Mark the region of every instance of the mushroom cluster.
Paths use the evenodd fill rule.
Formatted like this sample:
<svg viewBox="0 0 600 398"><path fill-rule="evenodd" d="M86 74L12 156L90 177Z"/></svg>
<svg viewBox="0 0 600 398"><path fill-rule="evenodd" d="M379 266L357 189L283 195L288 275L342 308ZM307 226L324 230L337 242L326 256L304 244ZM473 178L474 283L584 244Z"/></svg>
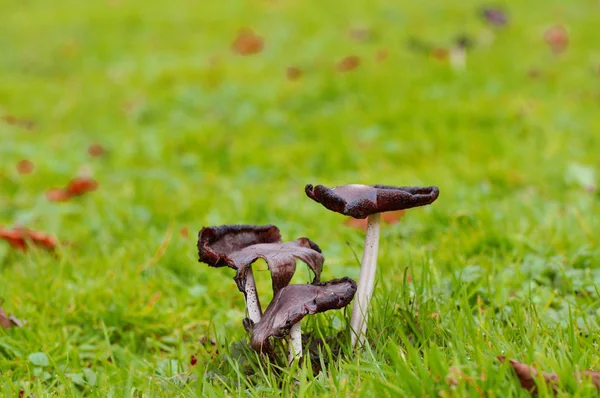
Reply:
<svg viewBox="0 0 600 398"><path fill-rule="evenodd" d="M225 225L216 227L205 227L200 231L198 241L199 261L214 267L228 266L237 272L234 278L239 290L245 295L248 317L244 324L252 332L251 345L259 353L272 351L269 342L269 337L282 338L290 334L289 361L302 357L302 339L300 321L307 315L345 307L350 303L357 289L355 282L348 278L337 279L320 284L320 276L324 262L324 258L318 245L307 238L301 238L288 242L282 242L279 229L272 225L263 226L241 225ZM273 298L263 315L252 270L252 264L259 259L264 259L268 266L272 280ZM313 283L304 285L289 285L296 270L296 258L306 263L314 275Z"/></svg>
<svg viewBox="0 0 600 398"><path fill-rule="evenodd" d="M330 210L359 219L368 218L367 231L358 285L351 279L346 277L322 283L320 277L323 268L324 258L318 245L305 237L282 243L280 230L276 226L228 225L201 228L198 240L199 261L214 267L229 267L237 271L234 279L239 290L244 294L248 317L244 321L247 330L251 332L251 346L260 353L273 352L269 339L290 336L289 361L302 357L302 338L300 321L307 315L346 307L356 295L351 321L352 341L353 346L364 345L368 311L373 290L376 272L380 230L380 213L401 210L431 204L439 197L438 187L399 187L383 185L347 185L330 188L320 185L315 186L308 184L305 188L306 195ZM252 263L261 258L267 263L272 279L273 298L263 314L252 270ZM295 272L297 258L305 263L315 276L310 284L290 284Z"/></svg>

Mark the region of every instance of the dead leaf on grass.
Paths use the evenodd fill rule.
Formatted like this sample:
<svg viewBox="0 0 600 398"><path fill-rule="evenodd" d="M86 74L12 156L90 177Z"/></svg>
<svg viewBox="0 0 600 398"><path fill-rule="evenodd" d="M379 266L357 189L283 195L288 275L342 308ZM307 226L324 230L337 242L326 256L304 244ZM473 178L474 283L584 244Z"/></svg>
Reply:
<svg viewBox="0 0 600 398"><path fill-rule="evenodd" d="M290 66L292 67L288 67L286 71L286 75L288 80L293 81L299 80L302 76L302 70L297 67Z"/></svg>
<svg viewBox="0 0 600 398"><path fill-rule="evenodd" d="M232 44L232 50L236 53L244 56L251 55L259 53L263 50L264 45L264 41L263 37L258 35L251 29L247 28L242 28L237 37Z"/></svg>
<svg viewBox="0 0 600 398"><path fill-rule="evenodd" d="M360 59L359 57L355 55L350 55L352 56L347 56L342 59L338 64L338 69L340 72L344 72L353 70L357 68L360 64Z"/></svg>
<svg viewBox="0 0 600 398"><path fill-rule="evenodd" d="M522 387L534 395L538 393L538 388L536 382L539 378L540 372L533 366L528 365L510 358L509 362L516 374ZM574 375L576 380L580 382L588 380L598 389L600 389L600 372L589 370L574 373ZM558 375L554 373L541 372L541 375L544 381L552 391L556 392L559 381ZM507 359L503 356L499 356L498 358L502 363Z"/></svg>
<svg viewBox="0 0 600 398"><path fill-rule="evenodd" d="M1 117L3 118L2 119L6 124L22 128L28 130L32 130L35 128L35 124L33 121L16 117L12 115L5 115Z"/></svg>
<svg viewBox="0 0 600 398"><path fill-rule="evenodd" d="M546 30L544 34L544 39L550 48L553 53L558 54L562 53L567 50L569 44L569 40L568 33L564 26L560 25L554 25Z"/></svg>
<svg viewBox="0 0 600 398"><path fill-rule="evenodd" d="M11 247L22 250L26 250L29 244L53 251L57 243L55 238L42 232L32 230L22 227L15 227L11 229L0 227L0 240L4 240L8 242Z"/></svg>
<svg viewBox="0 0 600 398"><path fill-rule="evenodd" d="M80 196L88 192L95 191L98 187L98 182L91 178L87 177L77 177L72 179L65 188L54 188L47 191L46 196L48 200L58 202L66 201L76 196Z"/></svg>
<svg viewBox="0 0 600 398"><path fill-rule="evenodd" d="M106 152L105 148L101 145L97 143L93 143L95 144L91 144L88 148L88 154L93 157L97 157L101 156Z"/></svg>
<svg viewBox="0 0 600 398"><path fill-rule="evenodd" d="M180 229L180 233L183 238L187 238L189 235L189 231L188 227L185 226Z"/></svg>
<svg viewBox="0 0 600 398"><path fill-rule="evenodd" d="M16 166L17 170L18 173L22 175L27 174L31 174L34 170L35 166L34 165L30 160L25 159L20 161L19 161Z"/></svg>
<svg viewBox="0 0 600 398"><path fill-rule="evenodd" d="M0 326L5 329L8 329L14 327L23 327L23 322L15 317L13 316L7 316L3 308L1 306L0 308Z"/></svg>

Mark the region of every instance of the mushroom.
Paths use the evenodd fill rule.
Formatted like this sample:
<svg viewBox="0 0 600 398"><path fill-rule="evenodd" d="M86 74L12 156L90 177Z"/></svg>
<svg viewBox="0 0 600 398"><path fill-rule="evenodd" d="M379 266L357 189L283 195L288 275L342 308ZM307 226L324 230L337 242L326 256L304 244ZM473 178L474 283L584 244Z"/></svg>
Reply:
<svg viewBox="0 0 600 398"><path fill-rule="evenodd" d="M300 238L294 241L286 242L281 242L281 235L279 230L276 226L226 225L217 227L205 227L200 231L198 241L199 261L214 267L229 266L237 271L234 279L240 291L245 295L249 321L255 324L260 322L262 313L251 266L259 257L266 261L272 276L272 286L274 295L289 284L295 272L297 258L306 263L315 275L313 283L319 282L323 264L324 258L319 247L308 238ZM289 351L295 356L301 356L301 331L298 326L291 335L292 343ZM291 351L300 344L300 351Z"/></svg>
<svg viewBox="0 0 600 398"><path fill-rule="evenodd" d="M357 343L364 344L366 325L367 312L373 291L376 271L380 229L380 213L390 211L401 210L426 205L433 203L439 195L439 190L436 186L426 187L401 187L381 185L374 185L370 186L357 184L346 185L330 188L320 185L315 186L308 184L305 188L306 195L330 210L359 219L367 218L368 222L365 243L358 284L357 298L354 304L351 321L352 337L352 343L355 347Z"/></svg>
<svg viewBox="0 0 600 398"><path fill-rule="evenodd" d="M262 352L270 337L283 338L297 327L299 328L300 322L306 315L310 315L334 309L341 309L349 304L357 290L356 282L349 278L345 277L323 283L307 284L302 285L298 284L289 285L279 290L265 311L261 321L254 325L251 341L251 345L257 352ZM302 350L301 341L292 340L292 344L299 344L295 349L297 353ZM293 361L295 357L290 354L289 361Z"/></svg>

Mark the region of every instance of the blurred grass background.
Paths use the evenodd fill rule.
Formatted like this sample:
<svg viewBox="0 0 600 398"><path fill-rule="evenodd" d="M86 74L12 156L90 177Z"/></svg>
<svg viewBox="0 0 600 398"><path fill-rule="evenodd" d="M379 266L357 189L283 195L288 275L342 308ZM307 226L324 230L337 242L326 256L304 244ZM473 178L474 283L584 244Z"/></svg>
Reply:
<svg viewBox="0 0 600 398"><path fill-rule="evenodd" d="M0 294L5 310L29 322L24 328L0 331L0 389L9 397L18 392L66 395L220 395L224 389L234 394L269 395L279 390L296 395L478 395L480 389L498 396L521 394L505 366L500 373L494 355L508 355L556 369L600 367L593 336L599 329L598 203L600 60L597 33L598 1L528 1L496 3L510 18L506 27L493 27L480 16L485 3L475 1L399 3L390 1L305 3L297 1L223 1L217 2L112 0L92 2L2 1L0 10L0 226L25 225L69 242L56 256L37 250L22 253L0 244ZM362 252L362 232L344 227L342 216L328 212L304 196L304 183L332 185L351 183L440 186L441 196L431 207L410 210L402 221L383 229L373 337L378 342L373 351L340 359L329 371L294 383L292 373L279 385L273 373L242 375L229 342L243 340L244 303L228 272L197 264L196 233L202 226L229 223L276 224L286 239L308 236L322 247L327 260L323 279L359 275L355 257ZM90 175L100 183L98 191L64 203L49 202L44 193L80 174ZM231 49L242 28L250 28L265 41L261 52L243 57ZM452 67L444 54L462 34L471 39L464 70ZM567 51L555 55L543 38L551 26L563 26L569 35ZM343 314L324 314L306 324L341 331ZM340 71L340 62L350 55L361 59L356 70ZM30 175L19 174L15 165L25 158L36 166ZM104 156L90 157L88 147L96 142L106 149ZM270 280L259 271L265 308ZM41 351L47 355L50 364L37 363L28 356ZM431 43L429 51L413 51L409 42ZM171 377L182 372L197 375L198 382ZM220 351L200 340L204 335L216 338ZM302 71L298 79L289 79L288 67ZM458 377L452 368L471 375L477 382ZM414 283L402 285L408 267ZM200 360L191 367L191 354Z"/></svg>

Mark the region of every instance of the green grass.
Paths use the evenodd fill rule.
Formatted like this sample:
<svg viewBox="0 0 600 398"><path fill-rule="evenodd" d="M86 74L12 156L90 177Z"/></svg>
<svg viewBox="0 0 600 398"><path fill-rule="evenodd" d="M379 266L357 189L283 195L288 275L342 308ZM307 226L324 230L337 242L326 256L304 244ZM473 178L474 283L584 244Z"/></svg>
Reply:
<svg viewBox="0 0 600 398"><path fill-rule="evenodd" d="M28 321L26 327L0 330L0 395L84 396L283 396L527 396L497 354L536 364L563 375L562 390L571 396L597 396L595 390L568 377L576 369L600 369L597 337L600 330L599 191L590 192L600 167L598 1L506 1L511 20L507 28L492 30L478 17L479 2L370 2L226 1L217 2L116 0L96 1L2 1L0 31L0 113L36 123L32 130L0 122L0 225L22 224L73 243L60 248L56 256L36 249L22 254L0 241L0 296L6 311ZM344 336L342 355L321 354L329 364L324 372L269 367L246 349L243 298L234 285L232 272L197 263L196 232L203 226L231 223L276 224L286 240L306 235L320 245L326 258L323 279L357 275L364 233L343 226L344 217L327 211L303 195L304 184L373 183L440 186L441 196L431 207L410 210L401 222L383 229L374 311L370 326L371 349L352 353ZM466 71L454 71L448 64L408 50L408 39L418 38L446 46L460 33L469 33L479 44L468 54ZM43 193L83 172L100 181L99 190L66 203L49 203ZM305 332L330 337L345 329L350 313L328 312L302 322ZM231 53L230 45L244 25L265 37L265 51L245 58ZM552 54L542 39L545 28L564 23L570 34L570 48L559 57ZM346 55L359 55L362 62L356 70L340 74L335 65ZM264 264L258 263L257 279L265 307L270 283ZM347 31L356 27L372 28L370 41L352 40ZM19 176L14 165L23 158L35 162L35 172ZM108 149L104 157L90 158L86 148L96 141ZM291 65L305 72L299 81L287 81L285 71ZM377 62L374 55L382 48L390 53L385 61Z"/></svg>

